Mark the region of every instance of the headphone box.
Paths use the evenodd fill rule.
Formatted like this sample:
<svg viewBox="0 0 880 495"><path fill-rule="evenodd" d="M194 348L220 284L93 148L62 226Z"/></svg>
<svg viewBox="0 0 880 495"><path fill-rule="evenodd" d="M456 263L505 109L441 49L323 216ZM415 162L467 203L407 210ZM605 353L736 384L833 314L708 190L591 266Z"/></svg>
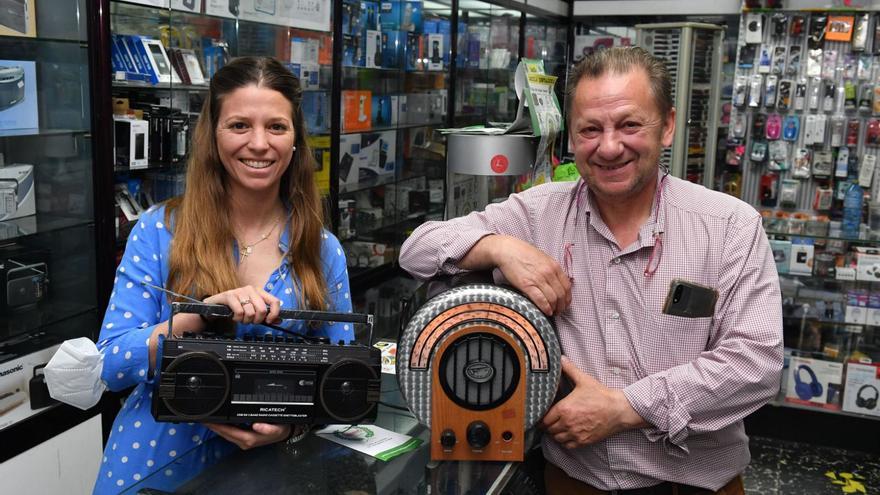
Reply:
<svg viewBox="0 0 880 495"><path fill-rule="evenodd" d="M880 363L869 363L849 362L846 366L846 374L843 403L842 407L844 411L875 416L880 416L880 408L878 404L880 397Z"/></svg>
<svg viewBox="0 0 880 495"><path fill-rule="evenodd" d="M149 158L149 123L145 120L130 118L122 116L114 116L114 153L116 166L134 169L147 167Z"/></svg>
<svg viewBox="0 0 880 495"><path fill-rule="evenodd" d="M843 363L800 357L792 357L788 369L789 376L786 384L785 401L802 405L808 405L838 411L841 407L841 394L843 371Z"/></svg>

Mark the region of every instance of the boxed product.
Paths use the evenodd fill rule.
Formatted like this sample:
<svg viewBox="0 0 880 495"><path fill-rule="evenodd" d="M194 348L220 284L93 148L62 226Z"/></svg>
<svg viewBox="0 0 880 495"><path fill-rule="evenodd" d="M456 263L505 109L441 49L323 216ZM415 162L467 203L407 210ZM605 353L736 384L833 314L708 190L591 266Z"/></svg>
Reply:
<svg viewBox="0 0 880 495"><path fill-rule="evenodd" d="M395 251L386 245L381 243L358 241L353 241L343 244L346 249L347 263L349 267L359 267L363 268L380 266L392 262L395 256Z"/></svg>
<svg viewBox="0 0 880 495"><path fill-rule="evenodd" d="M828 409L841 409L841 391L843 371L843 363L827 361L810 358L792 357L788 370L789 375L786 385L785 401L794 403L820 407Z"/></svg>
<svg viewBox="0 0 880 495"><path fill-rule="evenodd" d="M791 241L784 240L776 240L770 239L770 246L777 268L778 274L785 274L789 272L789 268L792 251L792 245Z"/></svg>
<svg viewBox="0 0 880 495"><path fill-rule="evenodd" d="M388 374L396 374L396 363L397 343L392 341L381 340L374 343L373 346L381 351L381 372Z"/></svg>
<svg viewBox="0 0 880 495"><path fill-rule="evenodd" d="M867 320L868 308L867 309L869 297L867 291L863 289L847 290L846 299L845 322L855 324L865 324Z"/></svg>
<svg viewBox="0 0 880 495"><path fill-rule="evenodd" d="M361 18L365 29L368 30L379 31L379 20L380 14L379 5L377 2L367 1L361 1L360 10L362 14Z"/></svg>
<svg viewBox="0 0 880 495"><path fill-rule="evenodd" d="M356 184L360 182L378 179L380 177L394 174L396 166L396 131L391 131L356 134L347 134L340 136L340 157L339 176L340 184Z"/></svg>
<svg viewBox="0 0 880 495"><path fill-rule="evenodd" d="M4 0L0 6L0 36L14 36L35 37L37 33L36 27L35 2L22 0Z"/></svg>
<svg viewBox="0 0 880 495"><path fill-rule="evenodd" d="M321 134L328 132L330 121L329 117L330 107L329 96L328 92L320 91L308 91L303 93L302 100L302 110L307 130L311 134Z"/></svg>
<svg viewBox="0 0 880 495"><path fill-rule="evenodd" d="M33 129L34 134L39 126L37 98L38 92L35 65L34 61L0 60L0 129Z"/></svg>
<svg viewBox="0 0 880 495"><path fill-rule="evenodd" d="M382 67L383 60L382 49L382 32L375 30L366 30L366 55L365 66L369 68L377 68Z"/></svg>
<svg viewBox="0 0 880 495"><path fill-rule="evenodd" d="M424 49L422 41L422 37L419 33L407 32L405 42L404 53L405 69L408 71L420 71L424 69Z"/></svg>
<svg viewBox="0 0 880 495"><path fill-rule="evenodd" d="M388 68L397 68L401 67L401 63L407 38L407 33L402 31L382 31L382 59L381 66Z"/></svg>
<svg viewBox="0 0 880 495"><path fill-rule="evenodd" d="M874 281L880 281L880 251L876 248L861 246L854 246L856 262L856 276L857 280Z"/></svg>
<svg viewBox="0 0 880 495"><path fill-rule="evenodd" d="M353 1L344 1L342 8L342 29L343 35L360 35L366 26L365 18L362 14L361 7L361 2Z"/></svg>
<svg viewBox="0 0 880 495"><path fill-rule="evenodd" d="M877 406L880 398L880 363L865 363L849 362L846 366L846 375L844 396L842 409L845 411L876 416L880 416L880 410Z"/></svg>
<svg viewBox="0 0 880 495"><path fill-rule="evenodd" d="M800 243L792 243L791 250L791 255L789 267L789 273L800 275L809 275L812 273L812 269L814 256L814 247L812 244Z"/></svg>
<svg viewBox="0 0 880 495"><path fill-rule="evenodd" d="M866 324L873 326L880 326L880 292L872 292L868 294L868 300L866 314Z"/></svg>
<svg viewBox="0 0 880 495"><path fill-rule="evenodd" d="M386 127L392 124L392 108L391 97L388 95L384 95L380 96L372 96L372 127Z"/></svg>
<svg viewBox="0 0 880 495"><path fill-rule="evenodd" d="M314 179L318 187L320 194L324 196L329 195L330 185L330 171L331 157L330 148L331 144L329 135L325 135L317 136L313 135L308 138L309 146L317 164L317 168L315 172Z"/></svg>
<svg viewBox="0 0 880 495"><path fill-rule="evenodd" d="M438 71L443 70L444 66L444 58L446 50L444 44L444 35L436 33L427 34L427 70Z"/></svg>
<svg viewBox="0 0 880 495"><path fill-rule="evenodd" d="M342 93L342 118L344 131L364 131L371 129L372 97L371 91L367 90L344 90Z"/></svg>
<svg viewBox="0 0 880 495"><path fill-rule="evenodd" d="M380 21L382 30L396 30L416 32L423 32L423 21L422 14L423 6L421 1L407 1L395 0L393 1L384 1L380 2Z"/></svg>
<svg viewBox="0 0 880 495"><path fill-rule="evenodd" d="M3 362L0 366L0 430L1 430L41 412L45 408L57 402L49 396L43 375L39 371L52 357L61 345L57 344L30 354L14 359Z"/></svg>
<svg viewBox="0 0 880 495"><path fill-rule="evenodd" d="M34 166L29 164L15 164L0 168L0 220L6 220L23 217L35 214L35 197Z"/></svg>

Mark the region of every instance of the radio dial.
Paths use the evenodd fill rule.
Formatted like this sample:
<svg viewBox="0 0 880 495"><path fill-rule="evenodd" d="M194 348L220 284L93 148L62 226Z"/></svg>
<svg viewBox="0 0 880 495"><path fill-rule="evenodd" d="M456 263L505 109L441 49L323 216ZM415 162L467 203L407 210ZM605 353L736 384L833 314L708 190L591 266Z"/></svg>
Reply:
<svg viewBox="0 0 880 495"><path fill-rule="evenodd" d="M485 423L481 421L473 421L468 425L466 434L468 443L473 449L481 449L487 446L490 442L491 438L491 434L489 426Z"/></svg>
<svg viewBox="0 0 880 495"><path fill-rule="evenodd" d="M457 442L456 436L454 432L450 429L446 429L441 433L440 440L441 444L445 450L451 450Z"/></svg>

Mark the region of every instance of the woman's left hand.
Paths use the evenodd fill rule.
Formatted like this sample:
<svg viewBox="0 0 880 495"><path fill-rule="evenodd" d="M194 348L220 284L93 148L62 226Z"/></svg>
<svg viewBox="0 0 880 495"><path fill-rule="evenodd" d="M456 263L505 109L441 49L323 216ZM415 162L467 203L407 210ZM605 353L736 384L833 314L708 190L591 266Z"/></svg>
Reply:
<svg viewBox="0 0 880 495"><path fill-rule="evenodd" d="M235 444L241 449L246 450L282 441L290 436L291 426L286 424L278 424L256 423L252 424L250 429L244 429L235 425L225 424L216 424L210 423L205 426L227 440Z"/></svg>

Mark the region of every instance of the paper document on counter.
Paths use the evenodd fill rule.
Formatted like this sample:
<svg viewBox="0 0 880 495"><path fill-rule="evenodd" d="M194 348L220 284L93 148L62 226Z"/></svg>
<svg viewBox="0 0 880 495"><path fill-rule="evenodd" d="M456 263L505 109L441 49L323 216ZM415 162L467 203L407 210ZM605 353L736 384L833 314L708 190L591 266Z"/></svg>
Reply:
<svg viewBox="0 0 880 495"><path fill-rule="evenodd" d="M404 453L417 449L424 442L420 439L398 433L373 425L330 425L315 432L318 436L384 461L389 460Z"/></svg>

